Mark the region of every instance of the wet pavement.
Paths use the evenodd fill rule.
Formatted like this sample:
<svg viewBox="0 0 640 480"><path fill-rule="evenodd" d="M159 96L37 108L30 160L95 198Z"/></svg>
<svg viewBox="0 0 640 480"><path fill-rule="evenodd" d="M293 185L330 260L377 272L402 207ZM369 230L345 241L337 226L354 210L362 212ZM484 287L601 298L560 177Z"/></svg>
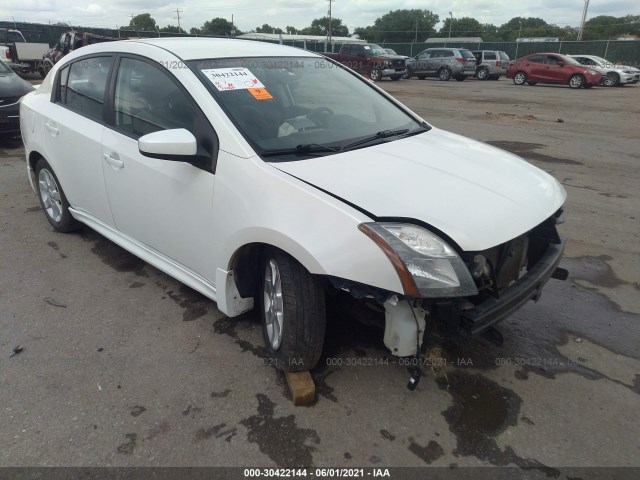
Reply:
<svg viewBox="0 0 640 480"><path fill-rule="evenodd" d="M211 302L87 228L76 234L56 234L46 221L29 186L20 144L0 144L0 244L2 251L0 273L0 406L2 410L0 466L41 465L89 466L403 466L420 467L511 466L533 478L569 478L566 467L640 466L640 252L639 142L635 127L609 111L619 109L638 118L640 88L602 89L580 92L559 88L517 88L504 79L498 82L383 81L381 85L438 126L484 140L521 155L560 179L570 195L562 233L570 240L561 266L571 271L567 282L551 280L538 303L530 303L499 326L505 342L499 347L486 339L442 345L447 367L428 370L414 393L407 390L408 369L385 350L380 329L355 320L364 314L346 310L339 298L331 298L325 350L319 367L312 373L317 387L317 403L307 407L293 407L283 376L267 363L257 314L251 312L233 320L223 316ZM602 117L613 119L593 134L587 112L577 106L576 95L595 103ZM10 358L9 353L18 344L25 350ZM434 106L429 97L452 99Z"/></svg>

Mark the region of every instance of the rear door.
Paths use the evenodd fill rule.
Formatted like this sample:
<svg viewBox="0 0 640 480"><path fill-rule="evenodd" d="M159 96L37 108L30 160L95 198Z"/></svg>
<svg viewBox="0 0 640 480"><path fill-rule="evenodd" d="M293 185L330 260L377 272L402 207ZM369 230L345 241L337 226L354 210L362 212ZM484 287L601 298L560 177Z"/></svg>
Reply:
<svg viewBox="0 0 640 480"><path fill-rule="evenodd" d="M545 56L541 55L530 55L527 60L525 64L528 79L532 81L546 81Z"/></svg>
<svg viewBox="0 0 640 480"><path fill-rule="evenodd" d="M560 65L560 62L564 62L561 58L555 55L548 55L545 61L545 65L546 75L547 81L551 83L566 83L568 80L568 68Z"/></svg>
<svg viewBox="0 0 640 480"><path fill-rule="evenodd" d="M107 198L102 171L101 150L101 142L104 130L104 110L106 89L113 62L113 55L99 55L81 58L58 71L50 102L40 111L46 131L45 139L46 159L51 165L58 178L71 206L88 214L109 225L113 225L113 219Z"/></svg>

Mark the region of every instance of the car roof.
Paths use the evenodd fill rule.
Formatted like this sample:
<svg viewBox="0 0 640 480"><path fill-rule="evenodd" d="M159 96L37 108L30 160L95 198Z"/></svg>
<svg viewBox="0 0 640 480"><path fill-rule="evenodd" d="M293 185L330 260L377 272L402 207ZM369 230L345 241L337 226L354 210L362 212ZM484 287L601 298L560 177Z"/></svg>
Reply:
<svg viewBox="0 0 640 480"><path fill-rule="evenodd" d="M121 42L129 44L137 43L155 46L172 53L183 60L189 60L215 58L250 57L282 57L319 56L316 54L297 48L257 41L219 38L193 38L181 37L179 38L144 38L100 43L81 48L83 52L118 51L117 44Z"/></svg>

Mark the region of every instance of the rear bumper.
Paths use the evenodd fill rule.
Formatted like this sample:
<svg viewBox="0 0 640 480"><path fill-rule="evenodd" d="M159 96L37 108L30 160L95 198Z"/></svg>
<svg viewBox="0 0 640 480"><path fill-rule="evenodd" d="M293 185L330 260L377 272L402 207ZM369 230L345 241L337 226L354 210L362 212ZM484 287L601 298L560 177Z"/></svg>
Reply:
<svg viewBox="0 0 640 480"><path fill-rule="evenodd" d="M540 259L536 265L514 284L500 292L500 299L491 298L469 310L462 312L460 325L464 334L477 335L506 318L530 300L538 301L544 285L553 275L561 259L565 246L565 242L563 239L560 244L551 244L544 256Z"/></svg>

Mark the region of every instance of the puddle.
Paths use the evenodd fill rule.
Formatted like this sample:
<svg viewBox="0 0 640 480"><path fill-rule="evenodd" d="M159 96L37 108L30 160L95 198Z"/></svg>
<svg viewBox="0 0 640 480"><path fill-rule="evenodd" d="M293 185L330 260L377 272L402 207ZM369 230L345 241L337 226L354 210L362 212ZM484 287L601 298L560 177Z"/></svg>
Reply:
<svg viewBox="0 0 640 480"><path fill-rule="evenodd" d="M409 438L410 444L408 448L412 453L422 459L426 464L430 464L444 455L444 451L442 447L436 441L432 440L425 446L420 445L415 442L413 438Z"/></svg>
<svg viewBox="0 0 640 480"><path fill-rule="evenodd" d="M516 465L523 469L534 469L542 471L547 477L557 477L561 474L558 470L548 467L535 460L520 457L508 446L501 450L494 439L508 428L517 424L519 411L522 403L521 398L511 390L507 389L479 374L469 374L462 372L452 372L445 376L440 376L436 380L439 387L452 395L453 405L442 413L449 426L449 430L456 436L457 444L453 454L457 456L472 456L497 466Z"/></svg>
<svg viewBox="0 0 640 480"><path fill-rule="evenodd" d="M573 160L555 157L537 152L536 150L547 146L542 144L522 142L500 141L486 141L486 143L501 149L505 150L522 157L528 160L539 161L547 163L574 165L585 165L581 162Z"/></svg>
<svg viewBox="0 0 640 480"><path fill-rule="evenodd" d="M308 467L313 467L313 459L312 454L315 448L312 444L320 444L320 439L315 430L299 428L296 424L294 414L283 417L274 417L275 404L265 394L257 394L258 405L257 414L249 417L240 422L248 431L247 438L249 442L257 444L261 452L268 456L278 467L287 468L299 467L301 465Z"/></svg>
<svg viewBox="0 0 640 480"><path fill-rule="evenodd" d="M132 272L138 276L148 277L148 275L144 270L147 263L125 250L109 240L93 232L85 231L80 233L81 238L88 242L92 242L94 245L91 251L99 257L103 262L119 272Z"/></svg>

